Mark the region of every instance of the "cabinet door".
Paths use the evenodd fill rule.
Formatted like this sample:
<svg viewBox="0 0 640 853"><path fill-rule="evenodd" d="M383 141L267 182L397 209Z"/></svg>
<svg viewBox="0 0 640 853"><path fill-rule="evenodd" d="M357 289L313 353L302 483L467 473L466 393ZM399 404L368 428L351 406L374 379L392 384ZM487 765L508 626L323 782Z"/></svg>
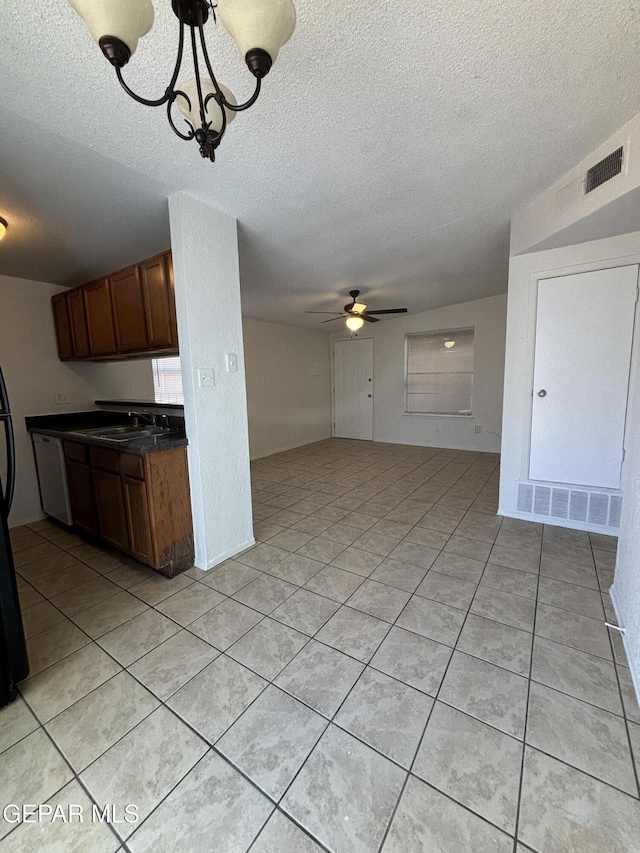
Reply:
<svg viewBox="0 0 640 853"><path fill-rule="evenodd" d="M165 254L148 260L139 265L141 280L143 289L147 329L148 343L150 349L157 349L166 348L177 349L178 345L174 290L172 268L170 255Z"/></svg>
<svg viewBox="0 0 640 853"><path fill-rule="evenodd" d="M102 539L119 550L129 553L129 541L126 517L123 500L122 484L120 475L107 472L92 468L98 516L99 533Z"/></svg>
<svg viewBox="0 0 640 853"><path fill-rule="evenodd" d="M68 486L74 524L79 528L94 535L98 533L97 519L92 474L89 466L67 458L66 465Z"/></svg>
<svg viewBox="0 0 640 853"><path fill-rule="evenodd" d="M87 318L90 352L92 356L103 356L116 354L116 343L109 284L108 278L87 285L83 288Z"/></svg>
<svg viewBox="0 0 640 853"><path fill-rule="evenodd" d="M126 353L139 351L147 349L147 335L146 331L143 293L137 267L133 266L109 278L112 302L117 348L119 353Z"/></svg>
<svg viewBox="0 0 640 853"><path fill-rule="evenodd" d="M84 295L82 289L78 289L70 292L67 296L74 355L75 358L84 358L90 355L89 341L84 300Z"/></svg>
<svg viewBox="0 0 640 853"><path fill-rule="evenodd" d="M72 359L74 355L72 334L66 293L62 293L52 297L52 304L57 343L59 358L62 360Z"/></svg>
<svg viewBox="0 0 640 853"><path fill-rule="evenodd" d="M147 494L147 487L145 481L126 476L122 478L130 541L130 552L133 557L146 564L153 564L153 543L150 522L150 512Z"/></svg>

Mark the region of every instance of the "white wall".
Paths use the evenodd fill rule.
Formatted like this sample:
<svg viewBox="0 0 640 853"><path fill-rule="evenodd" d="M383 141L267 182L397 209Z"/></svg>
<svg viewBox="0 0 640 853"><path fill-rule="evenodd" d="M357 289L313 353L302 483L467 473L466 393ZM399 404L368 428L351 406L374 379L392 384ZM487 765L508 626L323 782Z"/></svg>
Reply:
<svg viewBox="0 0 640 853"><path fill-rule="evenodd" d="M42 517L30 436L25 429L24 418L28 416L92 410L96 399L114 397L153 397L153 382L150 361L146 360L102 364L61 362L58 358L51 304L51 296L65 289L51 284L0 276L0 362L8 388L16 438L17 460L16 491L9 524L16 526ZM70 401L65 405L54 405L54 392L65 393ZM4 459L4 447L1 441L0 466Z"/></svg>
<svg viewBox="0 0 640 853"><path fill-rule="evenodd" d="M513 257L510 263L504 391L503 437L502 442L500 498L499 514L520 518L517 509L517 489L519 481L528 479L531 420L531 400L534 364L537 283L538 279L640 262L640 232L618 237ZM565 522L566 526L590 528L588 525ZM563 522L546 519L551 523L562 524Z"/></svg>
<svg viewBox="0 0 640 853"><path fill-rule="evenodd" d="M622 486L624 495L614 583L611 589L611 596L615 607L619 625L625 628L624 642L638 697L640 698L640 343L636 341L632 363L627 424L626 449Z"/></svg>
<svg viewBox="0 0 640 853"><path fill-rule="evenodd" d="M243 324L251 459L257 458L328 438L331 434L330 347L326 333L244 318Z"/></svg>
<svg viewBox="0 0 640 853"><path fill-rule="evenodd" d="M366 325L357 337L372 337L374 341L374 441L495 452L499 452L500 444L506 315L506 294L410 315L383 319L379 324ZM404 415L405 403L405 337L406 333L452 329L475 326L475 340L473 418L441 416ZM345 330L331 334L332 340L344 340L351 336ZM476 425L483 427L480 435L473 432Z"/></svg>
<svg viewBox="0 0 640 853"><path fill-rule="evenodd" d="M236 220L183 192L169 198L169 208L184 395L185 424L189 441L188 453L195 543L195 565L202 569L209 569L253 544L253 535L246 395ZM200 369L213 370L214 380L209 386L198 383ZM237 358L237 371L229 373L227 360L230 353Z"/></svg>

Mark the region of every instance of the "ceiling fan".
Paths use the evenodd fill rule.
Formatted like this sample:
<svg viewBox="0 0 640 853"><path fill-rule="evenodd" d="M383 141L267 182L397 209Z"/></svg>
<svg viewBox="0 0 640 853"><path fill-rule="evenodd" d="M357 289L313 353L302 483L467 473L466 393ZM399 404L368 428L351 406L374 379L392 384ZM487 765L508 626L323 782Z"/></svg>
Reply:
<svg viewBox="0 0 640 853"><path fill-rule="evenodd" d="M373 315L382 315L407 313L407 308L386 309L382 310L374 311L367 310L367 306L363 303L358 302L359 290L353 290L348 294L352 297L352 302L344 306L344 313L340 312L326 312L308 311L304 313L313 314L339 314L321 323L327 323L347 317L346 324L351 331L356 331L362 327L365 321L373 323L378 321L378 317Z"/></svg>

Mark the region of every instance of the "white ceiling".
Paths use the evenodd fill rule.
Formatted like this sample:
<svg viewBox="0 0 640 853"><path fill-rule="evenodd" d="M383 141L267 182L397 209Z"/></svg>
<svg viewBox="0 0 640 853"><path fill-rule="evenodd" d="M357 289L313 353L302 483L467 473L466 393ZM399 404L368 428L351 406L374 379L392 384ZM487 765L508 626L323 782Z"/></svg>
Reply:
<svg viewBox="0 0 640 853"><path fill-rule="evenodd" d="M169 245L165 197L186 189L239 219L243 307L249 316L301 325L318 325L322 317L305 317L304 310L341 307L349 288L361 288L371 308L405 306L413 312L506 291L509 223L512 214L577 163L640 109L640 5L634 0L562 0L405 0L385 3L297 0L298 28L267 80L257 105L237 118L220 147L215 165L201 160L195 144L179 141L167 126L164 111L145 108L127 98L82 22L64 0L4 0L0 38L3 84L0 93L0 209L12 228L0 247L0 273L71 284L108 271ZM169 0L155 0L156 24L124 72L129 83L147 97L158 97L166 87L175 50L176 24ZM210 25L209 40L215 69L240 100L252 91L252 80L226 31Z"/></svg>

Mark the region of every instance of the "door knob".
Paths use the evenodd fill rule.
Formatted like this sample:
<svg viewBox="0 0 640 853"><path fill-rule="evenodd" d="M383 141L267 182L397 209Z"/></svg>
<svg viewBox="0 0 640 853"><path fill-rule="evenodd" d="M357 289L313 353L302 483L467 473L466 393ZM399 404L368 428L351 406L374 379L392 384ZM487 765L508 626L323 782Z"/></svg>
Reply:
<svg viewBox="0 0 640 853"><path fill-rule="evenodd" d="M543 397L545 397L547 393L546 390L543 389L538 392L538 396L542 398Z"/></svg>
<svg viewBox="0 0 640 853"><path fill-rule="evenodd" d="M369 399L370 398L372 397L372 394L369 394L367 395Z"/></svg>

